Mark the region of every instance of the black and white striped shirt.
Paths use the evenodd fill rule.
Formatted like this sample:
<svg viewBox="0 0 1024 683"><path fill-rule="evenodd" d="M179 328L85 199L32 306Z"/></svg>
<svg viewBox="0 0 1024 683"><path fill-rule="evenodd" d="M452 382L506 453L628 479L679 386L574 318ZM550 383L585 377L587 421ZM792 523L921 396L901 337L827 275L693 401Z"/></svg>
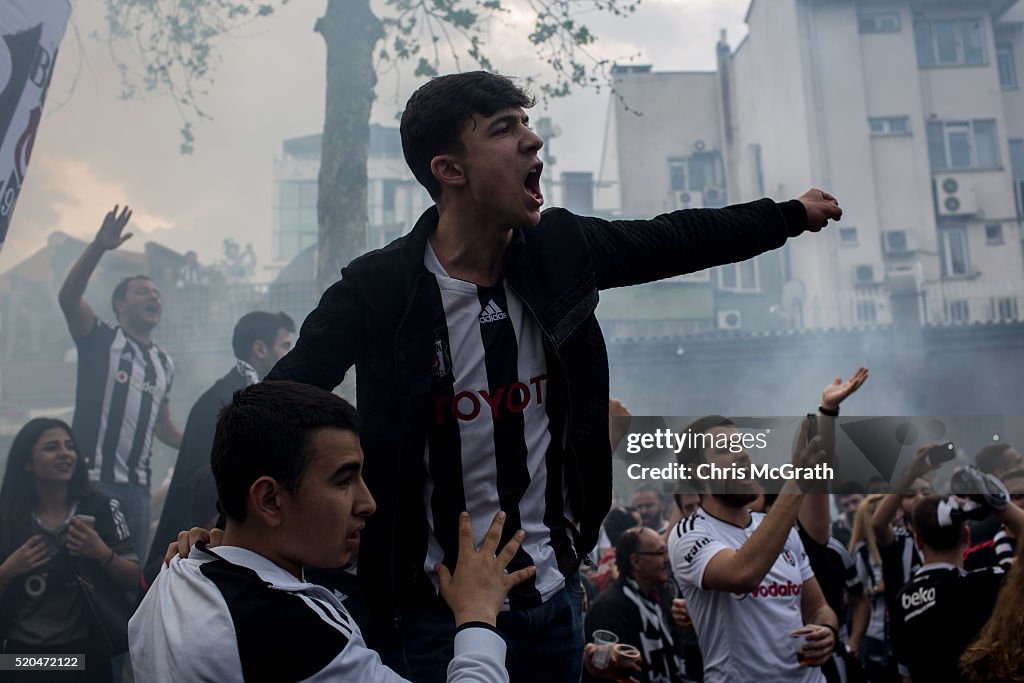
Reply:
<svg viewBox="0 0 1024 683"><path fill-rule="evenodd" d="M433 567L440 561L453 571L458 551L458 515L465 509L472 515L475 543L480 544L495 513L505 511L504 542L521 527L527 535L509 570L536 565L537 576L511 590L507 604L512 610L537 606L559 591L578 564L574 546L576 530L569 506L563 452L549 432L548 373L541 332L533 317L503 279L490 288L449 277L427 244L424 264L435 277L433 402L430 411L424 461L427 477L424 501L430 534L424 569L437 586Z"/></svg>
<svg viewBox="0 0 1024 683"><path fill-rule="evenodd" d="M118 324L97 320L93 328L84 336L75 340L78 350L76 404L73 424L78 450L89 469L90 480L108 483L128 483L148 487L150 483L150 458L154 434L161 406L167 401L173 379L174 367L171 357L155 344L144 344L128 336Z"/></svg>

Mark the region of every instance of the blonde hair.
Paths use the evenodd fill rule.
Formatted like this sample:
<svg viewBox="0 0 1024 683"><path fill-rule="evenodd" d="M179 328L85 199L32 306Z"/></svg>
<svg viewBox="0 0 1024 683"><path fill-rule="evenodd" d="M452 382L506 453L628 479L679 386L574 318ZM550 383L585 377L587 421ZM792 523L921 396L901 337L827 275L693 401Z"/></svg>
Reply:
<svg viewBox="0 0 1024 683"><path fill-rule="evenodd" d="M864 541L878 566L882 564L875 534L871 523L871 519L878 504L884 498L886 494L872 494L862 500L856 512L848 550L853 553L855 547L859 542Z"/></svg>
<svg viewBox="0 0 1024 683"><path fill-rule="evenodd" d="M1024 648L1021 644L1021 634L1024 629L1024 610L1020 609L1024 601L1024 541L1018 538L1018 551L1012 567L998 595L992 614L977 638L965 651L960 659L960 668L966 680L975 683L998 681L1005 683L1024 683Z"/></svg>

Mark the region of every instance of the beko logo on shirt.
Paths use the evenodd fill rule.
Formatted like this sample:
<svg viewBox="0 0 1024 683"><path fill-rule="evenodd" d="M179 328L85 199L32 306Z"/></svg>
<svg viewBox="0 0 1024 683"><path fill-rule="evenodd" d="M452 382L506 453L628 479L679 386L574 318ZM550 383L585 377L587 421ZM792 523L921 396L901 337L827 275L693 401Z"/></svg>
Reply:
<svg viewBox="0 0 1024 683"><path fill-rule="evenodd" d="M921 606L925 604L935 602L936 592L934 587L930 588L919 587L916 591L904 593L901 599L903 609L907 610L912 608Z"/></svg>

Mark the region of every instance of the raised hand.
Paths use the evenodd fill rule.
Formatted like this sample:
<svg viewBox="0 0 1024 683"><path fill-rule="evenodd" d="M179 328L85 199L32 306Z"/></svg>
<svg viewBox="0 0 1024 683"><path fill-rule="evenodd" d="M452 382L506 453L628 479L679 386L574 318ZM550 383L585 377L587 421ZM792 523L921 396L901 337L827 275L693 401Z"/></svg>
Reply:
<svg viewBox="0 0 1024 683"><path fill-rule="evenodd" d="M525 531L519 530L499 552L498 548L505 519L505 512L497 512L478 551L474 547L473 530L469 513L462 512L459 521L459 553L454 575L441 563L436 566L442 596L452 611L457 625L473 621L479 621L493 626L507 594L513 587L535 575L537 569L532 566L510 573L505 571L525 537Z"/></svg>
<svg viewBox="0 0 1024 683"><path fill-rule="evenodd" d="M812 232L817 232L827 226L829 219L839 221L842 215L842 211L835 197L817 188L812 188L799 198L806 210L807 216L807 224L806 229Z"/></svg>
<svg viewBox="0 0 1024 683"><path fill-rule="evenodd" d="M114 209L107 213L94 241L96 245L104 250L111 250L117 248L132 236L132 233L121 234L132 216L132 211L125 205L118 214L118 205L114 205Z"/></svg>
<svg viewBox="0 0 1024 683"><path fill-rule="evenodd" d="M865 382L868 377L868 371L866 367L860 367L845 383L839 376L823 390L821 406L830 410L836 410L844 399L856 391Z"/></svg>

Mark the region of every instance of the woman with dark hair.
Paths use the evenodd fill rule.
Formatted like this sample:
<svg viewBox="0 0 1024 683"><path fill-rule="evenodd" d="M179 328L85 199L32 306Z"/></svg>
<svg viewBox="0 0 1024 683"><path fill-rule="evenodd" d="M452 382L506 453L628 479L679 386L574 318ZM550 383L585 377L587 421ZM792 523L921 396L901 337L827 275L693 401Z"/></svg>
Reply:
<svg viewBox="0 0 1024 683"><path fill-rule="evenodd" d="M127 627L129 595L138 582L138 561L132 547L126 524L117 502L91 489L85 468L79 466L71 429L65 422L47 417L29 420L13 440L0 493L0 652L18 655L85 655L86 671L59 671L53 676L60 681L111 681L110 657L122 650ZM46 671L33 671L23 674L34 682L48 680ZM120 614L126 622L119 628Z"/></svg>

